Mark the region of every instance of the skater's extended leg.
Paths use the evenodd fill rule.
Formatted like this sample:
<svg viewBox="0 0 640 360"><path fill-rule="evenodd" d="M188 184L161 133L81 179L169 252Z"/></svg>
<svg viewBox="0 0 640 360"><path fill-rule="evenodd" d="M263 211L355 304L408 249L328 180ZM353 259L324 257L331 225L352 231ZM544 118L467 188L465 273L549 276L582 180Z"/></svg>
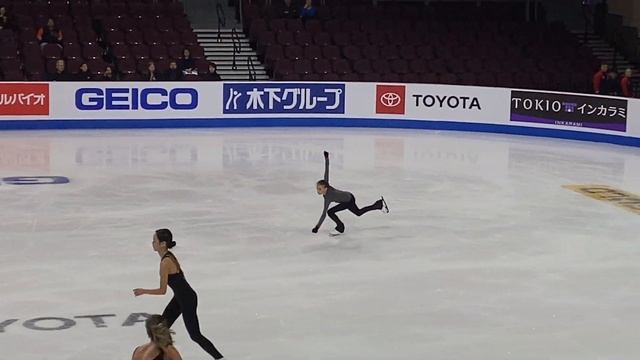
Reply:
<svg viewBox="0 0 640 360"><path fill-rule="evenodd" d="M353 197L351 202L348 203L349 207L348 208L351 212L358 216L360 216L370 211L375 210L380 210L383 208L383 204L382 200L377 200L374 204L367 206L363 208L358 208L357 203L356 205L355 197Z"/></svg>

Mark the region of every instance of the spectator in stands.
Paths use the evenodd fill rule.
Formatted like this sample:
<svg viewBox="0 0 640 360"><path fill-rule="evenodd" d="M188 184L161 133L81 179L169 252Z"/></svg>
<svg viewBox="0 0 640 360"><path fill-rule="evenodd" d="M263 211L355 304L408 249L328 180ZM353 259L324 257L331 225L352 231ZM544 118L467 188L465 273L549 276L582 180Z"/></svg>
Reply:
<svg viewBox="0 0 640 360"><path fill-rule="evenodd" d="M102 77L102 81L115 81L117 80L114 75L113 71L112 66L108 65L105 69L104 73Z"/></svg>
<svg viewBox="0 0 640 360"><path fill-rule="evenodd" d="M55 71L53 74L49 74L48 80L51 81L69 81L73 80L72 76L66 71L65 66L65 61L62 59L58 59L55 64Z"/></svg>
<svg viewBox="0 0 640 360"><path fill-rule="evenodd" d="M632 73L632 69L628 68L625 71L624 77L622 79L620 83L621 87L622 95L626 97L632 97L631 80Z"/></svg>
<svg viewBox="0 0 640 360"><path fill-rule="evenodd" d="M0 6L0 30L1 30L8 27L9 23L8 15L7 14L6 7L4 6Z"/></svg>
<svg viewBox="0 0 640 360"><path fill-rule="evenodd" d="M195 62L193 58L192 59L190 55L190 51L187 47L183 51L183 55L181 59L180 60L180 64L179 68L182 73L185 74L191 74L194 72L195 68Z"/></svg>
<svg viewBox="0 0 640 360"><path fill-rule="evenodd" d="M208 69L208 73L204 74L202 78L206 81L221 81L221 77L220 76L217 72L217 68L215 63L211 62L209 65Z"/></svg>
<svg viewBox="0 0 640 360"><path fill-rule="evenodd" d="M50 43L54 43L61 47L62 47L63 34L62 31L57 28L53 19L49 17L47 24L45 28L42 27L38 29L36 36L42 47Z"/></svg>
<svg viewBox="0 0 640 360"><path fill-rule="evenodd" d="M306 0L305 4L300 13L300 18L304 21L315 18L317 14L317 9L313 4L312 0Z"/></svg>
<svg viewBox="0 0 640 360"><path fill-rule="evenodd" d="M617 96L621 94L620 82L617 80L618 75L616 71L612 70L608 72L605 80L602 81L601 86L600 93L603 95Z"/></svg>
<svg viewBox="0 0 640 360"><path fill-rule="evenodd" d="M182 79L182 72L178 69L176 61L171 60L169 64L169 69L165 72L163 80L168 81L178 81Z"/></svg>
<svg viewBox="0 0 640 360"><path fill-rule="evenodd" d="M149 61L147 69L147 73L145 75L145 80L148 81L158 81L158 77L159 77L156 70L155 64L153 61Z"/></svg>
<svg viewBox="0 0 640 360"><path fill-rule="evenodd" d="M156 314L148 318L145 322L146 331L150 341L146 344L137 347L134 351L132 356L132 360L153 360L157 359L170 360L182 360L181 356L177 349L173 346L173 341L172 337L173 331L169 329L166 322L162 316Z"/></svg>
<svg viewBox="0 0 640 360"><path fill-rule="evenodd" d="M600 70L593 76L593 89L595 94L600 94L601 90L601 86L602 82L606 79L608 70L608 64L601 64Z"/></svg>
<svg viewBox="0 0 640 360"><path fill-rule="evenodd" d="M78 82L79 81L89 81L93 80L93 78L89 71L87 63L82 63L79 69L80 69L76 77Z"/></svg>
<svg viewBox="0 0 640 360"><path fill-rule="evenodd" d="M298 18L298 13L297 9L293 4L292 0L284 0L282 15L283 18Z"/></svg>

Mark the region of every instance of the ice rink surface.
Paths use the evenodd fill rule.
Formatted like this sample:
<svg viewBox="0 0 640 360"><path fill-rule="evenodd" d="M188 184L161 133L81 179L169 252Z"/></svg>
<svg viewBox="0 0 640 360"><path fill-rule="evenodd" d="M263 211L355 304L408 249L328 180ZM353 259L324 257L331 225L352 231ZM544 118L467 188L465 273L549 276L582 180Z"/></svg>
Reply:
<svg viewBox="0 0 640 360"><path fill-rule="evenodd" d="M241 129L7 132L0 134L0 176L55 175L69 177L69 184L24 186L1 184L0 257L0 360L129 360L134 347L147 341L137 313L161 313L171 295L133 297L133 287L157 288L159 259L150 246L155 228L170 227L178 244L174 251L198 296L201 329L230 360L354 360L639 359L638 332L640 325L640 216L561 187L570 184L602 184L640 194L640 150L610 145L512 136L423 131L309 128L305 129ZM328 217L318 235L310 232L321 214L322 200L315 192L314 183L323 176L322 150L331 151L331 184L354 193L361 207L385 195L392 213L373 212L359 218L340 212L348 228L343 237L327 237L333 225ZM208 358L189 338L180 318L175 325L177 346L186 360ZM84 316L107 315L100 326Z"/></svg>

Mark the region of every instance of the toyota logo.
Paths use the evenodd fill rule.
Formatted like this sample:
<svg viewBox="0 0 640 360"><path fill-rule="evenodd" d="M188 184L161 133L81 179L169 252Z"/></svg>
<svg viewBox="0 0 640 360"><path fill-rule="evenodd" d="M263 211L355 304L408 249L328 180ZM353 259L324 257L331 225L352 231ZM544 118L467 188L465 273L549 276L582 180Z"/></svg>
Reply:
<svg viewBox="0 0 640 360"><path fill-rule="evenodd" d="M386 107L395 107L399 105L401 101L401 96L396 93L390 92L388 92L381 95L380 100L381 104Z"/></svg>

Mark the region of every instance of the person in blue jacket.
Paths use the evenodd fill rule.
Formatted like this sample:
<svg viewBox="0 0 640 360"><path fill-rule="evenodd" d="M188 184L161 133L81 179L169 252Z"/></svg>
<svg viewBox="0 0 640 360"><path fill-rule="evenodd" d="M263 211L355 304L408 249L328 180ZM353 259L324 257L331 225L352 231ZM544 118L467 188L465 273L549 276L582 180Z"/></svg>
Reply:
<svg viewBox="0 0 640 360"><path fill-rule="evenodd" d="M306 0L305 4L301 10L300 13L300 18L301 18L303 22L307 20L315 18L317 14L317 9L313 4L312 0Z"/></svg>

